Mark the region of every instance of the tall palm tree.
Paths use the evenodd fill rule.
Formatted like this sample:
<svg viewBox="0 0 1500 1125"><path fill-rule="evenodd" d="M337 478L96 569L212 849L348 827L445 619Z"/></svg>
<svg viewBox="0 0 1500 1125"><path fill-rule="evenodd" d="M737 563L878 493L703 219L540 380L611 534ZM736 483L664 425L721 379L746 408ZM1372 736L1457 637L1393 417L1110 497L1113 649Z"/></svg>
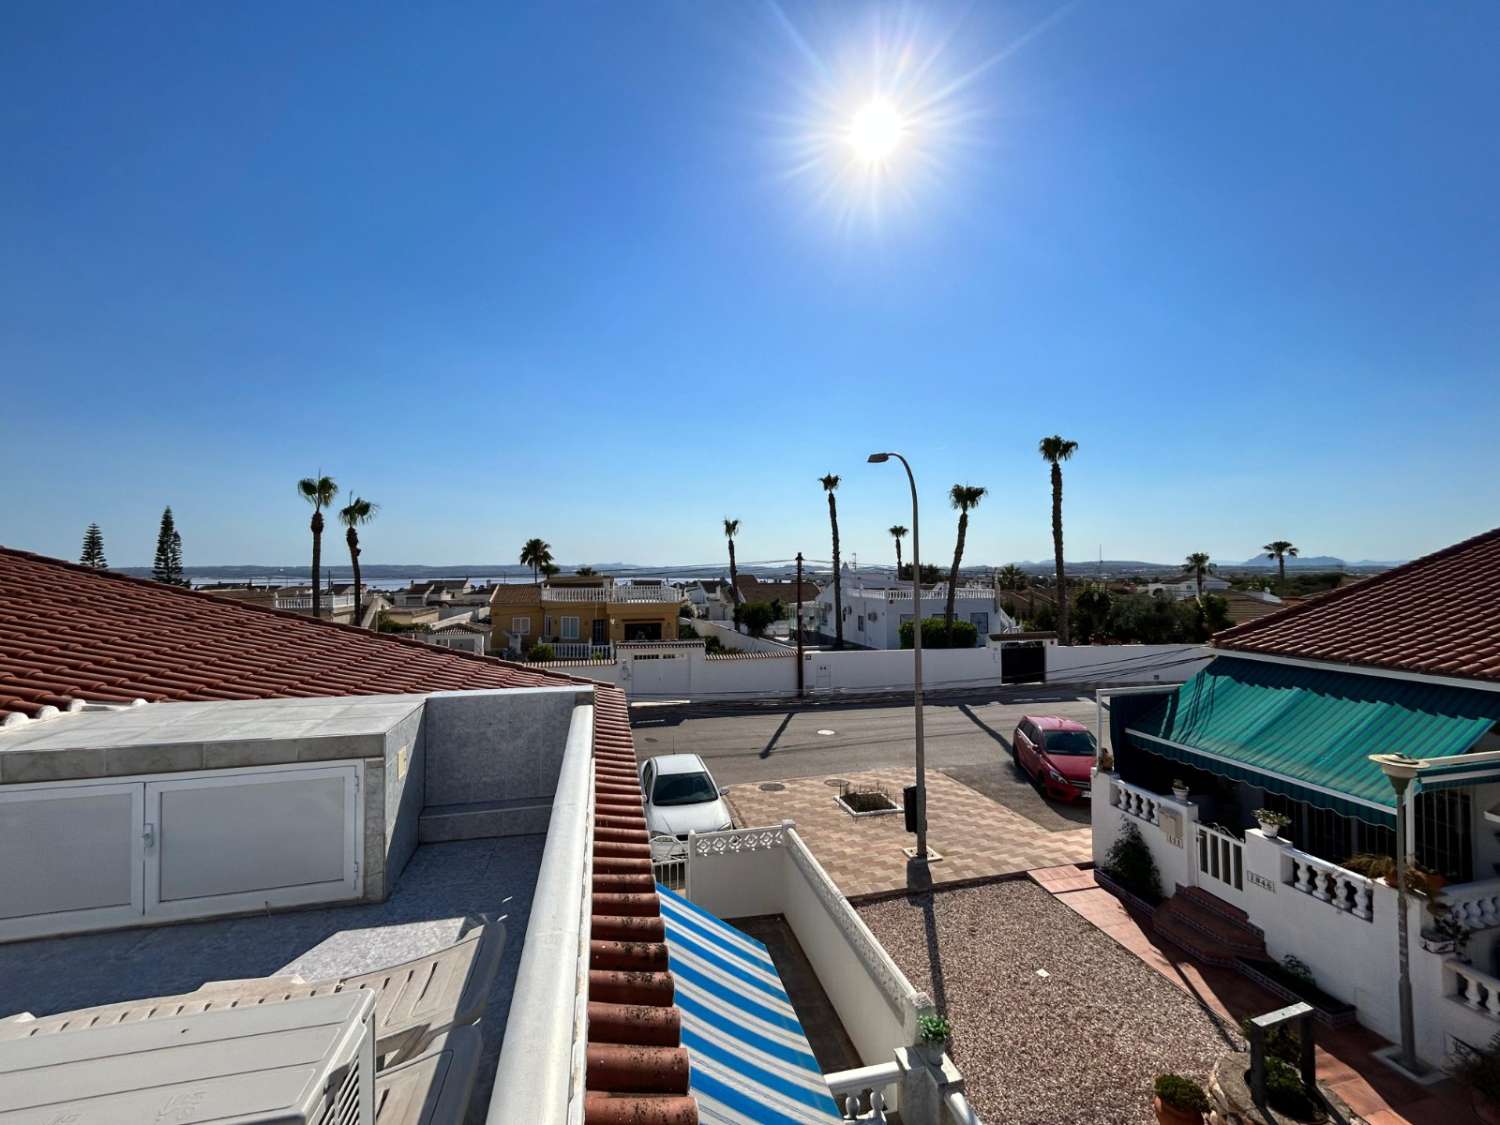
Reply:
<svg viewBox="0 0 1500 1125"><path fill-rule="evenodd" d="M1276 540L1264 546L1263 550L1267 552L1267 557L1277 561L1279 572L1279 583L1285 585L1285 558L1289 556L1294 558L1298 557L1299 549L1289 541L1281 540Z"/></svg>
<svg viewBox="0 0 1500 1125"><path fill-rule="evenodd" d="M906 527L899 525L895 525L888 529L888 533L894 538L898 564L896 576L899 581L902 567L902 550L901 541L908 532Z"/></svg>
<svg viewBox="0 0 1500 1125"><path fill-rule="evenodd" d="M840 549L835 492L840 483L840 475L828 474L819 479L827 494L832 533L832 559L836 634L835 649L842 649L844 643L841 592Z"/></svg>
<svg viewBox="0 0 1500 1125"><path fill-rule="evenodd" d="M944 617L944 625L950 645L955 603L961 560L965 544L969 511L976 507L987 492L985 487L956 484L950 490L950 502L953 508L960 512L954 556L949 578Z"/></svg>
<svg viewBox="0 0 1500 1125"><path fill-rule="evenodd" d="M1070 644L1069 618L1064 559L1062 513L1062 495L1063 489L1061 463L1071 458L1078 448L1078 443L1056 435L1040 439L1038 449L1041 457L1051 465L1052 508L1052 524L1057 592L1057 629L1059 642L1064 645Z"/></svg>
<svg viewBox="0 0 1500 1125"><path fill-rule="evenodd" d="M737 569L735 549L735 539L740 527L740 520L724 517L723 522L723 530L728 543L731 604L738 604L740 600L740 593L737 583Z"/></svg>
<svg viewBox="0 0 1500 1125"><path fill-rule="evenodd" d="M1204 594L1204 585L1205 577L1209 570L1210 558L1209 554L1202 552L1194 552L1186 557L1185 564L1189 571L1194 577L1196 583L1198 600L1202 601Z"/></svg>
<svg viewBox="0 0 1500 1125"><path fill-rule="evenodd" d="M539 573L554 562L550 545L538 537L530 539L524 544L519 557L520 563L531 568L533 572L533 582L537 583Z"/></svg>
<svg viewBox="0 0 1500 1125"><path fill-rule="evenodd" d="M333 478L323 475L301 479L297 485L298 494L315 508L310 523L313 543L311 565L312 613L315 618L320 616L321 604L320 572L321 568L321 536L325 525L323 509L330 506L339 489Z"/></svg>
<svg viewBox="0 0 1500 1125"><path fill-rule="evenodd" d="M354 622L357 626L362 621L362 584L359 558L361 553L357 528L372 521L378 513L379 505L356 495L350 502L339 511L339 520L346 528L346 540L350 553L354 592Z"/></svg>

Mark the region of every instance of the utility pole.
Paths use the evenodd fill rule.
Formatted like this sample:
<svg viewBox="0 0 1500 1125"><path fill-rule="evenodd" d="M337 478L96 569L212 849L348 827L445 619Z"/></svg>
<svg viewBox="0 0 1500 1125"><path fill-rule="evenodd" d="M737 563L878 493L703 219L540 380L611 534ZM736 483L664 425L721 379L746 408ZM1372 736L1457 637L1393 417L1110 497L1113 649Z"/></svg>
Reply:
<svg viewBox="0 0 1500 1125"><path fill-rule="evenodd" d="M796 557L796 617L795 622L796 642L797 692L799 699L804 693L804 671L802 611L803 554L799 551Z"/></svg>

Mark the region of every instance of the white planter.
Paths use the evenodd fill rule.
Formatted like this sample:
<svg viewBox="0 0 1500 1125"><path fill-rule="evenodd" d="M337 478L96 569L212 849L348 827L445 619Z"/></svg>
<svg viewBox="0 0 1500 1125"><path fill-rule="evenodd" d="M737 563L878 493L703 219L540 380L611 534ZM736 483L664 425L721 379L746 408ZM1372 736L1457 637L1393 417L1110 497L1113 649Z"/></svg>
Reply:
<svg viewBox="0 0 1500 1125"><path fill-rule="evenodd" d="M1172 790L1174 797L1180 802L1186 801L1189 795L1189 789L1186 787L1179 788L1174 786Z"/></svg>
<svg viewBox="0 0 1500 1125"><path fill-rule="evenodd" d="M1271 823L1262 821L1257 823L1264 836L1268 839L1275 839L1278 835L1280 828L1280 824Z"/></svg>

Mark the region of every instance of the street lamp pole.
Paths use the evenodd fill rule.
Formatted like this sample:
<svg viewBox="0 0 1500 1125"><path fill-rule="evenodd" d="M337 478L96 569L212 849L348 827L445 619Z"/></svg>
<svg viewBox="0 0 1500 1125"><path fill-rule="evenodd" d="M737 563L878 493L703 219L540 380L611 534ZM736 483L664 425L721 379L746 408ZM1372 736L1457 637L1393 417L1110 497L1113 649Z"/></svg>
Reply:
<svg viewBox="0 0 1500 1125"><path fill-rule="evenodd" d="M869 463L883 463L893 457L899 460L905 469L910 486L912 503L911 552L913 607L913 659L915 730L916 812L916 832L917 840L914 859L921 864L928 861L923 711L922 656L921 566L920 559L918 500L913 472L907 459L898 452L871 453L868 458Z"/></svg>
<svg viewBox="0 0 1500 1125"><path fill-rule="evenodd" d="M1412 1074L1421 1074L1427 1069L1416 1056L1409 961L1408 909L1406 893L1407 873L1410 867L1407 846L1408 821L1407 812L1407 791L1420 766L1418 761L1401 754L1380 754L1369 756L1385 773L1395 792L1397 808L1396 841L1396 879L1398 926L1398 1001L1401 1043L1399 1055L1401 1066Z"/></svg>

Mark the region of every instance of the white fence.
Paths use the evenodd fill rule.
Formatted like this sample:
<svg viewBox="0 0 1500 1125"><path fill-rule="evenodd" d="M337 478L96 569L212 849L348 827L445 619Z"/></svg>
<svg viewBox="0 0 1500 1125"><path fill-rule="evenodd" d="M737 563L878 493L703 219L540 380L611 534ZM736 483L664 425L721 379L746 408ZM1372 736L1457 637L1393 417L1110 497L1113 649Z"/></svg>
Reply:
<svg viewBox="0 0 1500 1125"><path fill-rule="evenodd" d="M275 608L284 610L303 611L311 611L313 604L312 595L277 596L275 600ZM354 606L355 600L353 595L338 595L324 594L318 599L322 610L351 610Z"/></svg>
<svg viewBox="0 0 1500 1125"><path fill-rule="evenodd" d="M541 602L608 604L651 603L677 604L683 600L680 592L673 587L665 585L608 585L604 586L542 586L540 597Z"/></svg>

